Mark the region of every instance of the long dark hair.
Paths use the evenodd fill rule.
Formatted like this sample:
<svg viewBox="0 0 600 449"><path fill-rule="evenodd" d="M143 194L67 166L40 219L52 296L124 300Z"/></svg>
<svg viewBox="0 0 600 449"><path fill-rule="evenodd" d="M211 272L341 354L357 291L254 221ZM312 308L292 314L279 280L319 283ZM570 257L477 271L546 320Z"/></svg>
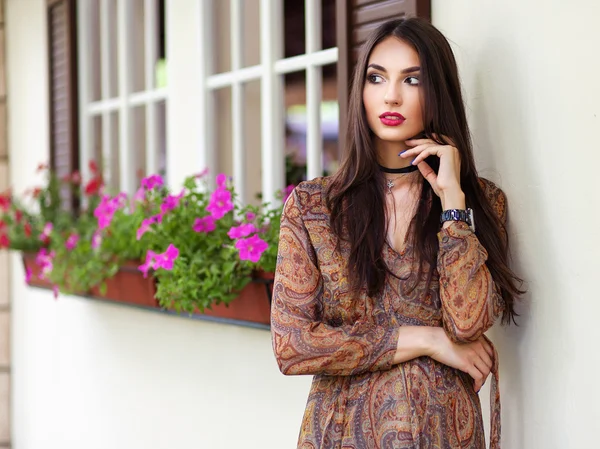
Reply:
<svg viewBox="0 0 600 449"><path fill-rule="evenodd" d="M340 168L327 188L326 199L331 215L331 227L339 241L344 240L351 244L348 268L353 277L352 282L355 289L366 288L370 296L380 293L387 276L392 274L382 258L386 231L384 178L379 168L373 136L368 124L362 99L368 61L374 47L388 37L395 37L411 45L420 57L424 131L422 136L434 140L440 144L448 144L442 136L452 139L461 156L461 185L469 205L474 211L477 223L477 236L488 253L487 266L504 299L503 323L508 323L515 319L514 299L523 292L516 285L523 282L508 267L508 244L507 233L480 185L476 169L455 58L447 39L430 22L417 18L409 18L388 21L375 30L362 48L354 73L349 105L346 152ZM428 182L424 180L416 213L407 232L418 256L420 274L428 263L427 286L431 284L439 248L437 237L440 227L439 218L442 211L441 202ZM439 166L438 157L430 157L425 160L437 173Z"/></svg>

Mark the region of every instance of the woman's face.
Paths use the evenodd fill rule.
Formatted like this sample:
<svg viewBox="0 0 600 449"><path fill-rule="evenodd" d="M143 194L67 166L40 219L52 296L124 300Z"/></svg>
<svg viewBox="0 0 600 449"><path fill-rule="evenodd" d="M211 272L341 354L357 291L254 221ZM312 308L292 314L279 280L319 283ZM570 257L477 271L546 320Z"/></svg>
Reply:
<svg viewBox="0 0 600 449"><path fill-rule="evenodd" d="M388 37L375 46L368 61L366 79L363 91L363 101L369 126L379 141L402 143L423 131L422 107L420 77L420 61L417 53L412 46L394 37Z"/></svg>

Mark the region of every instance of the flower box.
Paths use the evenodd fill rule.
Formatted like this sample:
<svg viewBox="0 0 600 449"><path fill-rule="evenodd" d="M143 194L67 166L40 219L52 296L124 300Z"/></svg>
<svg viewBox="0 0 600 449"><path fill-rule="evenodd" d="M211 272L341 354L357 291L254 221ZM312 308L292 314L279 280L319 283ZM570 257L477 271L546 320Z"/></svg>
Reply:
<svg viewBox="0 0 600 449"><path fill-rule="evenodd" d="M270 310L274 276L273 273L258 272L253 275L253 280L243 288L238 297L228 304L221 303L206 309L202 313L197 311L193 314L199 317L203 316L231 321L256 323L262 325L270 325ZM98 287L93 287L90 291L82 295L132 305L155 309L160 309L158 301L155 297L156 291L155 279L151 276L144 278L138 267L141 263L131 261L122 266L114 276L106 280L104 292ZM36 255L31 253L21 253L24 266L31 274L29 285L52 290L52 284L48 281L39 279L40 269L36 262ZM167 309L173 313L173 308ZM184 311L180 315L185 316Z"/></svg>
<svg viewBox="0 0 600 449"><path fill-rule="evenodd" d="M99 287L93 287L90 292L91 296L112 301L154 308L158 307L158 302L155 297L156 289L154 278L150 277L144 278L138 269L139 263L131 261L122 266L115 275L105 281L105 289L103 293Z"/></svg>
<svg viewBox="0 0 600 449"><path fill-rule="evenodd" d="M46 280L40 279L41 269L36 262L36 254L32 253L28 253L24 252L22 256L23 265L26 273L29 273L28 280L28 285L39 287L52 289L52 284Z"/></svg>
<svg viewBox="0 0 600 449"><path fill-rule="evenodd" d="M275 192L275 201L260 205L238 204L232 180L222 173L215 177L216 188L212 188L205 171L187 177L178 191L168 188L160 175L145 176L134 196L121 192L111 192L103 185L102 168L92 161L88 166L92 177L84 183L78 171L61 179L43 164L37 169L47 174L47 185L22 194L26 201L36 200L37 206L30 211L23 201L9 193L0 195L0 247L22 251L27 284L52 290L57 297L60 292L138 306L165 313L187 315L194 318L268 329L270 322L270 305L274 275L267 273L275 270L282 206L285 201L284 192ZM63 207L61 192L68 188L86 207L73 210ZM232 291L240 292L232 302Z"/></svg>
<svg viewBox="0 0 600 449"><path fill-rule="evenodd" d="M204 315L212 317L216 317L239 321L246 321L261 324L270 325L270 310L273 287L274 273L256 273L252 280L240 293L240 295L229 304L224 304L212 305L210 310L205 308Z"/></svg>

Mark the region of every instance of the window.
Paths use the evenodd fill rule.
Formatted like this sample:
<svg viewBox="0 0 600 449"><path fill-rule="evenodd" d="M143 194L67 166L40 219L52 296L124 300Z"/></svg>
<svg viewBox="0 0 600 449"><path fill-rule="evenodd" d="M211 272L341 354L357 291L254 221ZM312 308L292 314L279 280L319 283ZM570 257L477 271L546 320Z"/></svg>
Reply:
<svg viewBox="0 0 600 449"><path fill-rule="evenodd" d="M305 2L262 0L232 0L215 2L204 2L202 23L208 24L203 40L206 63L204 67L206 96L204 116L206 131L204 148L210 153L206 157L209 168L231 174L242 201L253 201L255 192L261 192L263 201L273 201L275 192L285 186L284 167L285 163L286 95L287 88L305 79L306 137L306 164L308 177L320 176L323 171L323 145L321 119L321 106L323 94L323 67L337 62L337 47L323 48L323 4L333 5L333 1L309 0ZM296 24L298 33L284 31L285 25ZM296 72L305 72L305 76L292 76Z"/></svg>
<svg viewBox="0 0 600 449"><path fill-rule="evenodd" d="M101 163L108 187L132 193L143 175L157 172L179 178L185 171L208 167L213 173L222 172L232 175L243 202L256 202L258 193L267 202L288 182L332 173L336 169L339 149L343 147L349 80L358 46L370 30L388 18L417 14L429 18L430 0L196 0L187 0L187 9L181 9L181 3L158 0L47 0L51 80L52 162L60 176L80 167L84 177L89 177L88 162L93 159ZM169 91L166 86L166 36L172 57L169 72L179 82ZM167 119L173 146L181 147L167 159ZM165 8L169 8L171 34L166 35ZM171 121L166 114L169 94L172 98L170 110ZM182 107L188 95L196 99ZM70 192L63 192L65 199L72 203ZM192 133L185 131L192 124L197 126Z"/></svg>
<svg viewBox="0 0 600 449"><path fill-rule="evenodd" d="M164 72L165 64L165 41L164 0L77 0L78 41L79 103L80 143L79 158L84 177L90 160L98 161L103 170L107 186L112 189L133 193L146 173L165 173L166 145L166 114L167 92Z"/></svg>
<svg viewBox="0 0 600 449"><path fill-rule="evenodd" d="M336 171L340 143L343 139L343 127L349 83L356 48L363 42L366 34L386 19L416 14L429 17L429 0L359 0L352 2L341 0L231 0L204 2L201 9L203 29L203 71L204 79L202 121L204 128L203 160L212 171L220 171L232 175L242 201L252 201L257 190L265 201L273 201L275 192L283 187L290 176L290 163L302 166L303 177L308 179Z"/></svg>

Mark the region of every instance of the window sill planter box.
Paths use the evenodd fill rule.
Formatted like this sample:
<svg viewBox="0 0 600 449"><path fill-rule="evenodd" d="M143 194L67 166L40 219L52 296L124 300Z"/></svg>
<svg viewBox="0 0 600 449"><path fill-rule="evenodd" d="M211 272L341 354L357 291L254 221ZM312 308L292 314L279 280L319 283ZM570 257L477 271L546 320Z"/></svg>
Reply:
<svg viewBox="0 0 600 449"><path fill-rule="evenodd" d="M270 273L258 272L253 275L253 281L244 287L237 298L228 304L211 305L211 309L206 309L202 315L209 317L214 317L223 318L228 320L243 321L266 325L270 325L270 312L273 287L274 273Z"/></svg>
<svg viewBox="0 0 600 449"><path fill-rule="evenodd" d="M270 324L270 311L274 277L274 273L257 272L253 274L253 279L240 293L238 297L228 304L211 305L211 309L205 309L203 313L196 312L191 316L194 318L227 323L240 324L250 323L254 327L267 328ZM124 264L114 276L106 280L106 288L103 294L99 286L82 295L123 304L164 311L168 313L183 316L189 316L184 312L179 314L172 309L161 309L155 296L156 290L155 279L151 276L144 278L138 267L141 263L132 261ZM52 290L52 283L37 278L41 271L40 267L36 264L36 255L32 253L22 253L23 264L32 274L28 285Z"/></svg>
<svg viewBox="0 0 600 449"><path fill-rule="evenodd" d="M22 257L23 264L25 271L31 273L31 276L28 282L28 285L38 287L52 289L52 285L49 281L40 279L39 280L39 276L41 272L41 268L37 265L36 260L36 254L23 252Z"/></svg>
<svg viewBox="0 0 600 449"><path fill-rule="evenodd" d="M150 276L144 278L141 272L138 270L139 262L130 261L125 263L114 276L105 281L106 288L103 294L100 287L93 287L90 292L90 296L97 298L123 303L146 307L157 308L159 303L155 298L156 288L154 279Z"/></svg>

